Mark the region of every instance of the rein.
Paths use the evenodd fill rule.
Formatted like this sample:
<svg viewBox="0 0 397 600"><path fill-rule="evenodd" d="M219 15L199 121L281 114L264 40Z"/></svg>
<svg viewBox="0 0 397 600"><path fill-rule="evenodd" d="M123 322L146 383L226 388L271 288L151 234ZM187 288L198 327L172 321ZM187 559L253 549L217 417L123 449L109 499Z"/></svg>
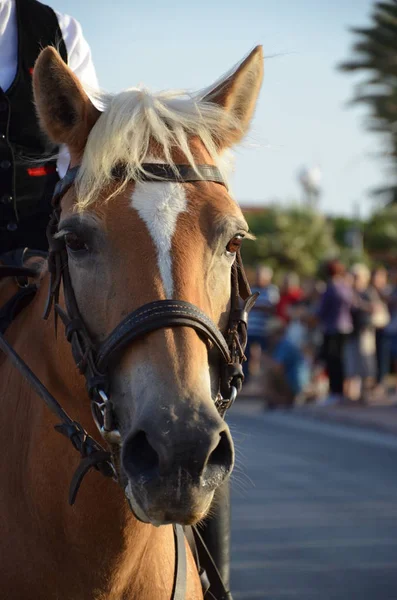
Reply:
<svg viewBox="0 0 397 600"><path fill-rule="evenodd" d="M84 476L93 467L104 475L113 479L123 485L119 462L120 434L109 395L111 386L110 367L125 347L155 330L173 327L192 327L206 343L208 350L216 349L220 363L219 393L214 403L222 418L235 400L244 379L242 366L247 339L247 320L258 294L252 294L245 273L239 251L231 271L231 306L227 328L224 335L212 320L195 305L181 300L160 300L143 305L124 318L100 345L95 343L79 311L70 276L67 250L64 239L56 237L61 214L61 201L64 195L74 183L79 170L78 166L70 169L55 188L52 202L53 212L47 231L49 245L48 268L50 279L48 298L43 318L47 320L53 306L56 330L58 316L63 322L67 339L70 343L74 360L81 374L85 376L94 421L101 435L110 448L108 452L86 432L80 424L72 419L6 340L0 329L0 348L61 422L54 429L70 439L75 449L80 452L81 460L70 485L69 502L73 504ZM183 183L203 181L209 181L225 185L218 169L210 165L199 165L194 169L188 165L169 165L148 163L143 165L142 180L147 182L170 181ZM175 523L176 569L172 600L182 600L185 596L186 572L183 528ZM18 279L32 276L32 270L21 266L7 265L0 267L0 278L14 276ZM218 600L229 597L218 574L219 583L215 576ZM64 292L66 311L58 304L61 284ZM120 176L120 167L114 170L114 177ZM202 581L207 576L202 571ZM34 297L31 292L29 301Z"/></svg>

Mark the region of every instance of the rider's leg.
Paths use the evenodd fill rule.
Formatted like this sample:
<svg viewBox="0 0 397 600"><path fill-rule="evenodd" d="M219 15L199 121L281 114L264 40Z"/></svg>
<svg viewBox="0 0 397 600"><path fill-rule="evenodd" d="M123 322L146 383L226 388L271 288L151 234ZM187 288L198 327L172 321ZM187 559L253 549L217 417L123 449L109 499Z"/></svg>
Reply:
<svg viewBox="0 0 397 600"><path fill-rule="evenodd" d="M206 518L203 530L200 527L200 532L209 551L220 573L226 589L230 589L230 492L230 484L227 480L215 493L211 509L211 515Z"/></svg>

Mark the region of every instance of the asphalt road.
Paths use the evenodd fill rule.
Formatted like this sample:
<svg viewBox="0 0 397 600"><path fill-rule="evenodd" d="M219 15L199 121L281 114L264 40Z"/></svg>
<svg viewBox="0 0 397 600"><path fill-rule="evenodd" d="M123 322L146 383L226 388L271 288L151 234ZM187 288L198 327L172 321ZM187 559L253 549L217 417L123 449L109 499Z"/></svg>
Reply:
<svg viewBox="0 0 397 600"><path fill-rule="evenodd" d="M238 455L237 466L232 482L233 503L232 530L232 591L234 600L397 600L397 437L343 426L312 421L285 413L253 413L236 405L228 418L234 436Z"/></svg>

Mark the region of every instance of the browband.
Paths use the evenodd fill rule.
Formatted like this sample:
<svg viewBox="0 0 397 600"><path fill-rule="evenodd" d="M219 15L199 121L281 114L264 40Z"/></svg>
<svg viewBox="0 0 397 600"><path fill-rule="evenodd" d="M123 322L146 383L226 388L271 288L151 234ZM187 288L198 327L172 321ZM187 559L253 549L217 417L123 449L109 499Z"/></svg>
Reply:
<svg viewBox="0 0 397 600"><path fill-rule="evenodd" d="M208 165L198 165L194 168L189 165L173 165L158 163L143 163L139 177L139 181L152 182L166 181L186 183L204 181L218 183L226 187L226 185L219 170L216 166ZM57 184L54 191L54 197L53 202L65 193L68 188L73 184L77 176L80 167L76 166L69 169L63 178ZM124 167L121 165L114 168L112 174L115 180L123 177Z"/></svg>
<svg viewBox="0 0 397 600"><path fill-rule="evenodd" d="M158 180L165 181L179 181L185 183L201 181L208 181L222 184L226 187L225 183L218 168L211 165L197 165L194 169L192 166L183 164L171 166L170 164L143 163L140 178L141 181L154 181Z"/></svg>

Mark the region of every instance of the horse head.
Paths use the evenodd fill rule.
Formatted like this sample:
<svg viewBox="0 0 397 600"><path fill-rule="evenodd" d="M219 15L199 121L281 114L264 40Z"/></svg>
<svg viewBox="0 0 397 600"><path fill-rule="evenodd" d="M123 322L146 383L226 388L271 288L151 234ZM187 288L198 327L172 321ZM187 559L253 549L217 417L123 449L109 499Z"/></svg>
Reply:
<svg viewBox="0 0 397 600"><path fill-rule="evenodd" d="M116 95L103 97L104 111L97 110L74 75L52 47L42 51L34 70L34 88L37 111L44 131L55 144L66 144L71 157L71 167L80 166L76 180L63 196L56 238L65 242L71 282L80 314L93 340L100 345L127 315L145 304L163 300L184 301L196 306L215 323L220 331L225 331L229 319L231 290L231 270L243 238L248 235L248 227L239 207L224 185L198 177L197 181L145 180L144 166L152 163L165 164L172 170L178 165L187 165L194 171L200 165L218 166L222 170L226 151L241 140L250 125L262 79L263 60L261 47L257 47L238 67L204 92L189 96L168 92L152 94L143 89L130 89ZM220 361L213 348L190 326L169 327L165 325L127 345L109 367L110 395L120 437L120 467L130 502L141 520L157 524L173 522L191 524L204 517L210 506L215 489L232 473L234 459L233 441L228 427L213 403L219 391Z"/></svg>

